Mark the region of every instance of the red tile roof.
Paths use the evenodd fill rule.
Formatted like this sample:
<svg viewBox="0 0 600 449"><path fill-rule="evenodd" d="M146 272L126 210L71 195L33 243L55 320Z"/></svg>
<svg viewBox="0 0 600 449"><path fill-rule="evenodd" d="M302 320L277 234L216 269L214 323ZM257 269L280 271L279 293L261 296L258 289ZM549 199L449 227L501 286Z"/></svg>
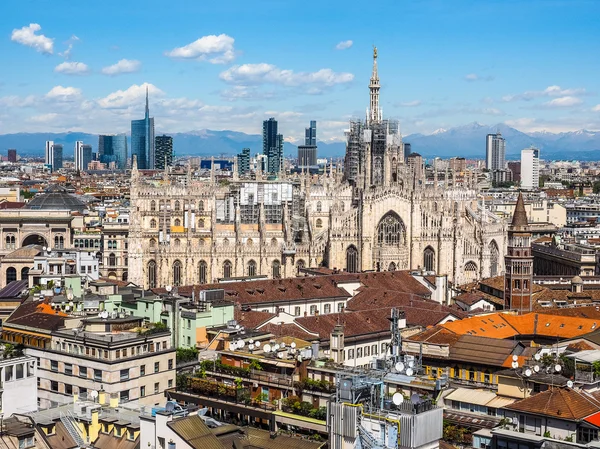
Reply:
<svg viewBox="0 0 600 449"><path fill-rule="evenodd" d="M583 419L600 411L600 402L591 395L568 388L553 388L506 406L506 409L539 415L552 417L565 420L578 421Z"/></svg>

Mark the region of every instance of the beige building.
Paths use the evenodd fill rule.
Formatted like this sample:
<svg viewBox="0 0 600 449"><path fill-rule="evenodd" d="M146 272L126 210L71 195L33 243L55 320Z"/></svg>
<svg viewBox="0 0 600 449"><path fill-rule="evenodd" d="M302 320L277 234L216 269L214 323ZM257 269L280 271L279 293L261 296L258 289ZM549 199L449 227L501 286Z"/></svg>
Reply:
<svg viewBox="0 0 600 449"><path fill-rule="evenodd" d="M561 204L544 199L537 201L530 201L525 203L525 207L528 219L530 223L550 223L554 225L558 228L564 227L567 222L567 212L565 207ZM496 214L504 218L512 216L514 212L516 201L509 201L496 200L488 205L489 209Z"/></svg>
<svg viewBox="0 0 600 449"><path fill-rule="evenodd" d="M65 321L65 327L53 332L50 347L45 349L28 348L26 353L38 359L39 395L40 407L47 408L70 402L74 395L88 395L93 391L103 390L108 395L118 397L120 402L137 401L143 405L161 404L164 400L163 390L175 386L175 350L171 345L170 330L154 332L150 329L143 330L141 318L129 317L127 318L98 318L72 319Z"/></svg>

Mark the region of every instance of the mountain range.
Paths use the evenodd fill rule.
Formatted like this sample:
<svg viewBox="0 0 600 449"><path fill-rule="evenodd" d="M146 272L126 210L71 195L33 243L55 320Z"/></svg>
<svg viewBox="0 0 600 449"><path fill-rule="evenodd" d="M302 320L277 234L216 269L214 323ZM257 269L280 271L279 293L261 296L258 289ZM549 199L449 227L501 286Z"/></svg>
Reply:
<svg viewBox="0 0 600 449"><path fill-rule="evenodd" d="M557 159L599 160L600 132L583 130L571 132L557 133L544 132L524 133L505 124L490 126L474 123L445 130L440 128L431 134L412 134L403 137L404 142L411 142L411 149L426 158L461 156L469 158L485 158L485 136L489 133L501 132L506 141L507 159L518 159L521 149L534 146L540 149L542 159L550 160ZM252 155L262 151L262 136L233 131L198 130L189 133L173 133L175 155L214 156L238 154L243 147L250 147ZM78 132L56 133L20 133L0 135L0 151L15 147L20 155L43 156L44 141L51 140L64 145L64 157L71 157L75 142L79 140L92 144L93 151L97 151L98 135ZM318 157L342 157L345 151L345 143L341 141L318 142ZM297 146L286 141L284 150L286 155L295 156L297 152Z"/></svg>

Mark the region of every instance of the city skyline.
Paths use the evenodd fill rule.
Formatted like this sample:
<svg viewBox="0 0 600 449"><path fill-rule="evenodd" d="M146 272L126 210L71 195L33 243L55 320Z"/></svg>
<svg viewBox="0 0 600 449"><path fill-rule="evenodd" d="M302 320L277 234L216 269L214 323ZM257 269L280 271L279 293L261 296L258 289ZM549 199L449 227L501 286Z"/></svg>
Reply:
<svg viewBox="0 0 600 449"><path fill-rule="evenodd" d="M381 18L377 30L367 33L352 25L363 20L359 8L349 7L340 20L326 26L322 18L311 18L306 26L321 31L313 37L291 31L268 48L256 44L267 36L244 30L235 19L228 22L228 9L221 6L201 7L176 2L165 14L135 15L130 30L106 33L103 25L87 28L84 21L100 13L93 5L76 5L71 12L82 19L63 27L59 16L66 11L67 2L58 2L54 11L5 7L1 50L12 62L0 79L0 127L14 131L81 131L97 133L124 132L143 106L145 89L151 93L159 134L204 129L228 129L258 134L262 120L275 116L287 141L301 144L305 120L318 120L322 141L343 140L348 118L363 117L368 75L363 62L375 43L384 57L378 71L385 82L381 87L381 106L386 116L400 119L402 133L429 132L470 122L503 122L525 131L559 131L600 128L600 109L597 80L593 76L598 62L585 56L592 53L598 35L591 20L600 10L595 2L509 2L463 3L464 9L433 1L388 6L402 13L402 19ZM257 25L279 15L292 31L296 5L260 9L242 3L230 6ZM193 18L197 12L209 25L177 26L177 30L156 37L140 28L150 29L160 20L161 28ZM114 22L131 21L130 10L139 7L133 2L119 8ZM493 30L484 25L490 14L504 25ZM440 40L448 23L452 23L453 33ZM331 3L321 8L341 10L342 4ZM142 32L144 46L135 43ZM469 37L480 32L477 44ZM303 57L310 47L311 59ZM462 27L469 32L454 32Z"/></svg>

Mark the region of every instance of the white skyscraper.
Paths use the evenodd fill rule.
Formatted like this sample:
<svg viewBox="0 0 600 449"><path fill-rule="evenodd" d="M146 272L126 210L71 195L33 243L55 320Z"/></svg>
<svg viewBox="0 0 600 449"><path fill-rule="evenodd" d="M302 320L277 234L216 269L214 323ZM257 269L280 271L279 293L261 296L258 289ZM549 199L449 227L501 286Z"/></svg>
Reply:
<svg viewBox="0 0 600 449"><path fill-rule="evenodd" d="M505 170L505 140L499 132L496 134L488 134L486 138L486 168L491 171L498 170Z"/></svg>
<svg viewBox="0 0 600 449"><path fill-rule="evenodd" d="M81 171L87 170L88 166L92 159L92 150L91 145L85 144L81 141L76 141L74 151L74 157L75 169Z"/></svg>
<svg viewBox="0 0 600 449"><path fill-rule="evenodd" d="M539 149L532 147L531 148L523 149L521 153L521 188L529 190L538 188L539 184Z"/></svg>
<svg viewBox="0 0 600 449"><path fill-rule="evenodd" d="M53 153L52 148L53 150L54 142L52 141L46 141L45 148L45 164L48 165L52 166L53 162Z"/></svg>
<svg viewBox="0 0 600 449"><path fill-rule="evenodd" d="M45 152L45 165L49 166L51 171L55 171L61 169L63 166L63 144L56 144L52 141L46 141Z"/></svg>

